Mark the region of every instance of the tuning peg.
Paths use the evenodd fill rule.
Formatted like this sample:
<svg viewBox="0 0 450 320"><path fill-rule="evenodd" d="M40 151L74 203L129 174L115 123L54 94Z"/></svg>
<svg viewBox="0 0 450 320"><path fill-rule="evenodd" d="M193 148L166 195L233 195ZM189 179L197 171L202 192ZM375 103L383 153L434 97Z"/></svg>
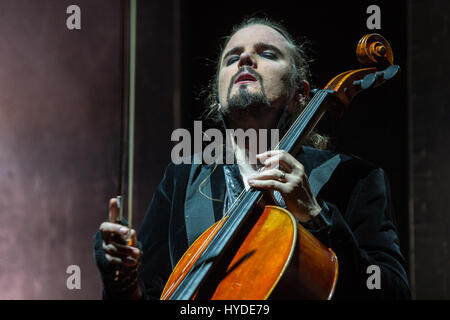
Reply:
<svg viewBox="0 0 450 320"><path fill-rule="evenodd" d="M369 73L371 74L367 74L361 81L361 88L363 89L367 89L369 88L375 83L376 77L375 73Z"/></svg>
<svg viewBox="0 0 450 320"><path fill-rule="evenodd" d="M390 65L389 67L384 70L384 74L383 76L385 80L388 80L392 78L397 74L400 69L401 68L397 65Z"/></svg>
<svg viewBox="0 0 450 320"><path fill-rule="evenodd" d="M353 80L353 85L356 87L360 87L361 86L361 82L363 81L359 80L355 80L354 82Z"/></svg>
<svg viewBox="0 0 450 320"><path fill-rule="evenodd" d="M353 84L354 86L358 86L362 89L367 89L372 86L375 82L377 78L377 77L376 73L369 73L371 74L367 74L363 79L354 81Z"/></svg>

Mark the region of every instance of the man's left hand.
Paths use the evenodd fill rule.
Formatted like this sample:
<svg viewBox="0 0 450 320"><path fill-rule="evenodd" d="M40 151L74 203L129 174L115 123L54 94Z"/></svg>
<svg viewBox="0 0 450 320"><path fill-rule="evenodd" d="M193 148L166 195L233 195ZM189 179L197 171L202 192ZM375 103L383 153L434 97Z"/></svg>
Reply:
<svg viewBox="0 0 450 320"><path fill-rule="evenodd" d="M251 187L269 190L277 190L282 195L288 209L296 218L302 222L307 222L320 213L321 208L311 190L306 173L302 164L290 154L283 150L272 150L257 155L257 159L265 166L263 170L249 177L248 182Z"/></svg>

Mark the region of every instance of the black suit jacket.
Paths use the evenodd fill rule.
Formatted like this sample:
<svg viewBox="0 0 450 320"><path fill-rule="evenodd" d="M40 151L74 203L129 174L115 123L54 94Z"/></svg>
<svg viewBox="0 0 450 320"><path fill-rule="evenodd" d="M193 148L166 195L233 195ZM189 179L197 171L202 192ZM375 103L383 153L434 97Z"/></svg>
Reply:
<svg viewBox="0 0 450 320"><path fill-rule="evenodd" d="M304 165L312 190L323 208L322 213L304 226L323 243L334 250L339 260L339 275L334 299L381 299L404 299L410 297L405 261L400 250L393 209L391 203L388 179L383 170L358 158L307 147L303 147L297 158ZM142 268L140 274L145 298L158 298L172 270L183 254L197 237L223 215L223 203L226 187L222 165L214 170L214 165L169 164L164 176L155 193L138 234L138 238L143 251ZM381 271L381 289L368 289L367 280L371 274L367 269L371 265L377 265ZM101 239L97 235L96 250L97 263L101 266L104 255L101 248Z"/></svg>

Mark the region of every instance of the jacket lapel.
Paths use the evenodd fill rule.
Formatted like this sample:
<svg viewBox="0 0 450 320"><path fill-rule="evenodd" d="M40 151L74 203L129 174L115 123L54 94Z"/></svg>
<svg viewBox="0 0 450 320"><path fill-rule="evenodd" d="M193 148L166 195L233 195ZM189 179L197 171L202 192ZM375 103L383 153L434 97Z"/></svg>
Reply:
<svg viewBox="0 0 450 320"><path fill-rule="evenodd" d="M186 232L189 246L207 229L222 217L223 203L224 199L225 187L222 165L205 165L193 164L189 175L184 206ZM210 187L214 184L214 188Z"/></svg>

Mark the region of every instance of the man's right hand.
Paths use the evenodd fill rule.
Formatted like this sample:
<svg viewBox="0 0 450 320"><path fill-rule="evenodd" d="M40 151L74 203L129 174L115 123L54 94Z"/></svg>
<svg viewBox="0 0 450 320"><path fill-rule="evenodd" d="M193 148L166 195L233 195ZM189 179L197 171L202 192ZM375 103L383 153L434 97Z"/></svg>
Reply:
<svg viewBox="0 0 450 320"><path fill-rule="evenodd" d="M109 221L101 224L100 229L101 235L103 240L102 245L105 252L105 258L109 263L133 268L137 266L139 260L141 255L141 251L138 247L136 235L136 232L133 228L129 233L129 228L120 224L117 222L118 210L118 202L116 198L112 198L109 202ZM129 239L131 243L129 244Z"/></svg>

